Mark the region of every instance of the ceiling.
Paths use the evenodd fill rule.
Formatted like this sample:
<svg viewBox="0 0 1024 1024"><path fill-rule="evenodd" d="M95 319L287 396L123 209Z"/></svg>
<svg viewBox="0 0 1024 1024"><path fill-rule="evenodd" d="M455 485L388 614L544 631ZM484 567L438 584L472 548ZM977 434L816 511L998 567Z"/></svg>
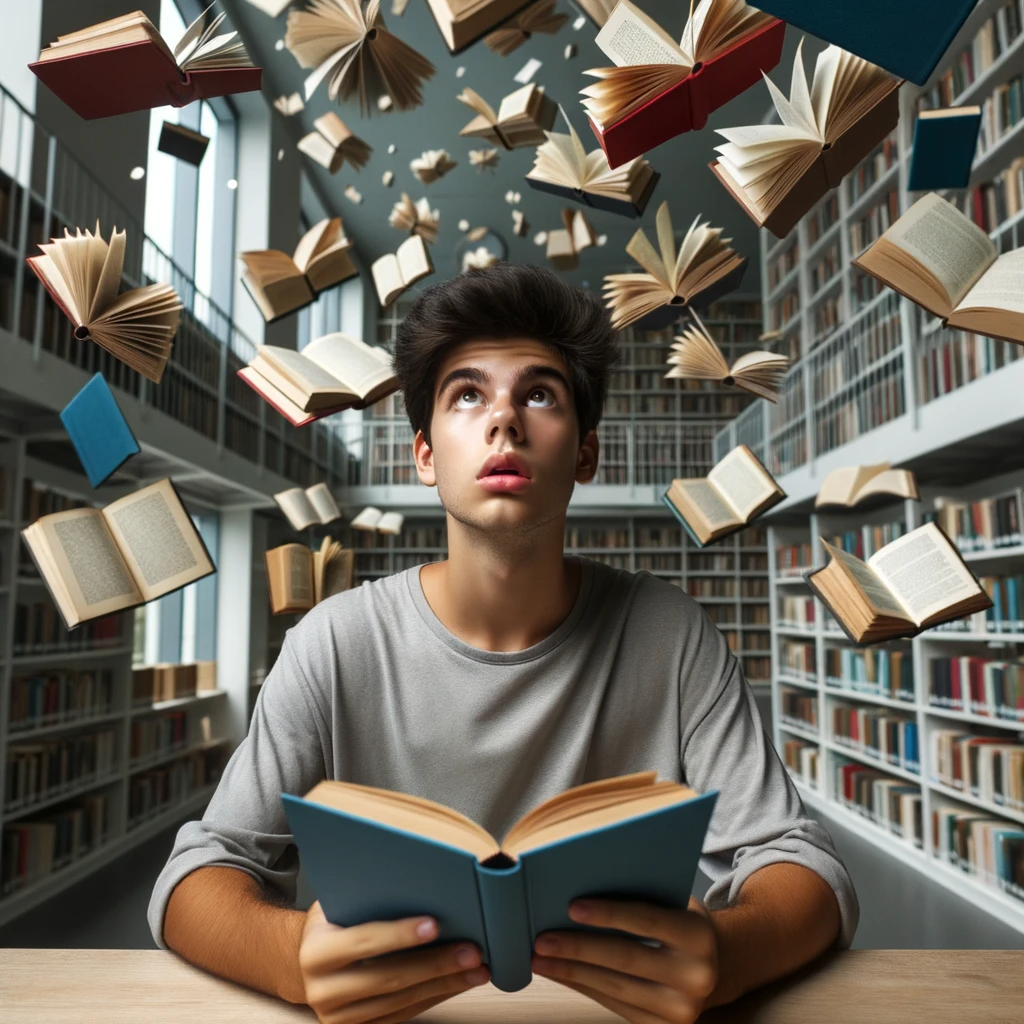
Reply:
<svg viewBox="0 0 1024 1024"><path fill-rule="evenodd" d="M545 264L544 249L531 241L535 232L561 226L561 208L575 205L529 188L523 177L533 166L534 148L501 151L497 170L480 172L469 164L468 150L487 146L486 140L459 137L459 130L475 115L455 97L463 86L471 86L496 108L502 97L520 86L513 77L531 57L543 62L533 79L565 109L588 150L597 146L580 103L579 89L593 80L581 72L610 63L593 41L597 30L589 20L577 31L572 25L580 11L567 0L558 0L557 9L571 17L555 36L534 35L508 57L497 56L480 41L453 57L448 51L425 0L410 0L402 17L390 13L391 0L381 0L386 27L428 58L437 70L423 86L424 106L361 118L356 99L338 105L328 100L326 85L321 85L303 112L288 119L296 140L312 129L313 120L332 108L374 151L368 164L358 172L346 165L334 177L308 159L305 167L342 221L366 265L397 246L403 235L388 224L389 212L404 190L414 199L425 195L440 214L440 230L431 255L440 277L456 273L455 252L464 236L457 226L460 219L496 230L506 241L510 261ZM706 167L721 139L712 129L761 122L771 103L762 82L711 115L704 131L682 134L645 155L662 177L640 223L653 239L654 216L661 201L668 199L678 237L698 214L725 230L735 249L750 260L740 292L760 294L757 230ZM274 49L285 33L287 12L274 19L242 0L224 0L256 62L264 68L264 92L272 97L302 90L307 73L286 49ZM634 267L623 250L639 222L623 216L592 210L586 212L597 233L607 235L607 244L582 251L578 269L563 273L573 283L600 290L602 274ZM446 149L458 166L430 186L419 183L408 163L427 149ZM639 5L678 40L689 8L683 0L639 0ZM771 77L788 93L789 74L800 32L789 27L782 59ZM519 192L529 228L525 239L512 233L511 207L504 198L509 189ZM809 38L804 46L807 67L824 44ZM363 202L355 205L342 194L349 183L361 191ZM563 51L568 43L576 43L577 55L566 61ZM380 178L388 168L395 174L391 187L384 186ZM559 117L554 130L566 130Z"/></svg>

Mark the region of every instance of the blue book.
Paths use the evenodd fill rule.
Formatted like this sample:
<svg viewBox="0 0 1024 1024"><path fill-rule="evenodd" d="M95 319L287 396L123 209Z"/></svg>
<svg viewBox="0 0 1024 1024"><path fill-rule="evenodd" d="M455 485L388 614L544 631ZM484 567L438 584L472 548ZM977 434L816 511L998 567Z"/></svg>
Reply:
<svg viewBox="0 0 1024 1024"><path fill-rule="evenodd" d="M129 458L141 450L102 373L97 372L60 413L60 417L79 458L92 487L98 487Z"/></svg>
<svg viewBox="0 0 1024 1024"><path fill-rule="evenodd" d="M924 111L918 117L915 126L908 180L908 191L929 191L947 189L964 189L968 187L981 123L981 106L962 107Z"/></svg>
<svg viewBox="0 0 1024 1024"><path fill-rule="evenodd" d="M596 821L596 812L582 814L575 825L572 820L509 832L503 848L479 826L442 805L381 790L331 780L319 783L303 797L281 793L282 804L305 870L327 920L340 926L429 914L437 920L440 932L431 945L461 940L476 943L498 989L514 992L530 984L533 946L539 933L554 929L620 934L617 930L582 925L567 916L570 901L586 896L633 899L686 909L718 790L700 794L674 783L656 782L654 770L575 787L530 811L521 822L550 805L607 794L604 821Z"/></svg>
<svg viewBox="0 0 1024 1024"><path fill-rule="evenodd" d="M861 0L857 4L838 0L759 0L756 6L794 26L861 57L899 77L923 86L975 5L977 0Z"/></svg>

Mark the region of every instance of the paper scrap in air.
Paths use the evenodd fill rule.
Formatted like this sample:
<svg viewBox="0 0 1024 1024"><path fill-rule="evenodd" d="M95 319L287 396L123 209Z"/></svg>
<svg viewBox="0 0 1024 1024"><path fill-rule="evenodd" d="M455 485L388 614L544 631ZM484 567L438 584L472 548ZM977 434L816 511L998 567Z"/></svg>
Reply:
<svg viewBox="0 0 1024 1024"><path fill-rule="evenodd" d="M528 84L542 65L542 62L532 57L514 77L514 80L522 84Z"/></svg>

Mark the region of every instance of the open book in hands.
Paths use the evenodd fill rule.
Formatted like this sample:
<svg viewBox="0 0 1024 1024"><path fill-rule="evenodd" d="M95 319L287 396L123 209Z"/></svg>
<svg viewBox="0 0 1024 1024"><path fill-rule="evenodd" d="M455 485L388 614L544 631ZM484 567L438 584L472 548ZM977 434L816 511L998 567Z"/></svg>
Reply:
<svg viewBox="0 0 1024 1024"><path fill-rule="evenodd" d="M456 98L476 111L476 116L460 130L460 136L481 137L508 150L526 146L535 146L545 142L545 133L553 127L557 109L556 104L545 93L543 88L531 82L504 97L497 112L474 90L466 86Z"/></svg>
<svg viewBox="0 0 1024 1024"><path fill-rule="evenodd" d="M281 793L284 811L315 894L329 922L344 927L419 913L436 918L439 943L468 940L479 946L497 989L514 992L530 983L533 946L539 933L553 929L588 931L568 916L569 903L584 896L641 898L665 907L686 909L718 790L702 793L670 780L656 781L656 770L586 783L551 797L519 818L500 842L475 822L454 809L423 797L337 780L321 781L303 796ZM337 865L344 854L344 871Z"/></svg>
<svg viewBox="0 0 1024 1024"><path fill-rule="evenodd" d="M807 572L804 577L814 594L824 603L854 644L869 644L900 637L911 637L933 626L991 608L993 604L954 546L936 524L928 523L885 545L865 562L821 540L830 561L825 567Z"/></svg>
<svg viewBox="0 0 1024 1024"><path fill-rule="evenodd" d="M671 510L697 546L701 547L742 530L759 515L785 498L785 493L749 448L740 444L718 462L705 478L674 479L661 500Z"/></svg>
<svg viewBox="0 0 1024 1024"><path fill-rule="evenodd" d="M278 250L245 251L239 255L246 267L242 275L242 282L267 322L271 323L312 303L318 294L358 274L348 252L352 244L345 235L340 216L320 221L304 234L291 257Z"/></svg>
<svg viewBox="0 0 1024 1024"><path fill-rule="evenodd" d="M720 156L708 166L754 221L781 238L787 235L804 214L891 133L899 119L899 81L882 69L832 44L818 54L811 86L807 83L800 40L795 57L788 101L767 75L763 75L781 122L715 130L728 141L715 147Z"/></svg>
<svg viewBox="0 0 1024 1024"><path fill-rule="evenodd" d="M709 222L700 223L700 215L696 216L677 251L668 202L663 200L656 213L656 230L660 252L654 248L643 229L637 230L626 247L626 252L641 265L644 271L605 275L603 293L613 326L618 329L637 321L663 306L686 307L699 304L702 308L736 288L742 279L747 261L728 246L731 239L722 239L723 228L711 228ZM674 320L681 309L666 310Z"/></svg>
<svg viewBox="0 0 1024 1024"><path fill-rule="evenodd" d="M353 133L336 113L330 111L313 121L313 131L304 136L297 144L297 148L326 169L331 174L335 174L347 160L350 165L357 170L367 163L372 153L372 147Z"/></svg>
<svg viewBox="0 0 1024 1024"><path fill-rule="evenodd" d="M401 531L404 520L403 514L396 511L383 512L375 507L367 506L356 516L350 521L349 526L354 529L366 531L374 531L385 534L398 535Z"/></svg>
<svg viewBox="0 0 1024 1024"><path fill-rule="evenodd" d="M555 35L568 19L569 15L556 12L556 0L536 0L483 38L485 45L494 52L504 57L515 51L535 33Z"/></svg>
<svg viewBox="0 0 1024 1024"><path fill-rule="evenodd" d="M81 341L90 339L148 379L160 383L180 320L182 304L176 291L168 284L145 285L119 294L126 246L126 232L113 229L109 244L102 238L98 220L95 233L78 229L73 237L65 227L65 238L39 244L42 255L28 257L26 262L74 326L74 337Z"/></svg>
<svg viewBox="0 0 1024 1024"><path fill-rule="evenodd" d="M822 483L815 501L815 508L827 506L841 506L850 508L872 498L890 496L917 500L919 496L914 472L903 469L893 469L889 462L863 466L841 467L830 472Z"/></svg>
<svg viewBox="0 0 1024 1024"><path fill-rule="evenodd" d="M307 489L296 487L274 494L274 499L288 519L293 528L300 531L316 524L327 524L341 517L341 511L326 483L320 482Z"/></svg>
<svg viewBox="0 0 1024 1024"><path fill-rule="evenodd" d="M1024 247L1000 254L986 232L948 202L932 192L917 200L874 244L852 261L855 265L935 315L946 325L982 335L1024 344Z"/></svg>
<svg viewBox="0 0 1024 1024"><path fill-rule="evenodd" d="M558 270L573 270L578 264L578 256L581 251L596 244L597 237L592 226L581 210L562 209L562 217L564 227L547 232L546 247L546 257Z"/></svg>
<svg viewBox="0 0 1024 1024"><path fill-rule="evenodd" d="M315 551L298 543L286 544L267 551L265 558L272 614L291 614L309 610L326 598L350 589L352 585L354 552L328 537L323 537L320 549Z"/></svg>
<svg viewBox="0 0 1024 1024"><path fill-rule="evenodd" d="M435 269L423 237L419 234L413 234L398 247L395 253L387 253L377 259L371 266L371 271L381 306L386 307L390 305L413 284L425 277L433 274Z"/></svg>
<svg viewBox="0 0 1024 1024"><path fill-rule="evenodd" d="M100 508L82 508L45 515L20 532L68 628L96 618L144 604L212 574L216 570L199 533L169 479L164 479Z"/></svg>

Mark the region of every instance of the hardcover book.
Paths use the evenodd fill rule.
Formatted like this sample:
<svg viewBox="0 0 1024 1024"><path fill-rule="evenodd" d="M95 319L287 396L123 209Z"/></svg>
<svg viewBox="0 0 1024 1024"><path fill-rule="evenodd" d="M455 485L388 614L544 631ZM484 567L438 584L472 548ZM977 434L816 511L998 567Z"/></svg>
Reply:
<svg viewBox="0 0 1024 1024"><path fill-rule="evenodd" d="M451 54L458 53L506 21L512 16L530 4L532 0L427 0L428 6Z"/></svg>
<svg viewBox="0 0 1024 1024"><path fill-rule="evenodd" d="M304 545L291 543L266 551L265 556L269 595L272 614L292 614L309 610L326 598L352 588L354 552L328 537L324 537L320 548L314 551Z"/></svg>
<svg viewBox="0 0 1024 1024"><path fill-rule="evenodd" d="M967 188L970 182L971 169L976 153L982 113L978 105L921 111L915 124L907 188L909 192Z"/></svg>
<svg viewBox="0 0 1024 1024"><path fill-rule="evenodd" d="M60 418L80 460L91 487L98 487L133 455L139 453L140 447L102 373L97 372L60 413Z"/></svg>

